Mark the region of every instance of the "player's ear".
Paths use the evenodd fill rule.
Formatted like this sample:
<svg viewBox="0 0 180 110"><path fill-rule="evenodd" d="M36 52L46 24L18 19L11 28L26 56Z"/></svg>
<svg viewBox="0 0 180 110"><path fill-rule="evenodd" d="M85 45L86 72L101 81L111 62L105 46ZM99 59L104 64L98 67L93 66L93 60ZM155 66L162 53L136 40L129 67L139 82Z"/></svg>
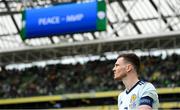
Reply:
<svg viewBox="0 0 180 110"><path fill-rule="evenodd" d="M131 64L127 64L126 67L126 71L129 72L131 71L132 67L132 65Z"/></svg>

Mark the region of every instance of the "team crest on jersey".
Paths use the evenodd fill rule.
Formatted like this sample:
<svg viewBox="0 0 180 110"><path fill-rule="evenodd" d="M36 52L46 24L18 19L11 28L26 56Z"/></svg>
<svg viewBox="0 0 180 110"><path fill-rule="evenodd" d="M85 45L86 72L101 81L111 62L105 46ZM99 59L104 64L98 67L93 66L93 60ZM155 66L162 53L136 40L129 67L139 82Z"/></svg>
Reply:
<svg viewBox="0 0 180 110"><path fill-rule="evenodd" d="M131 108L135 108L136 106L136 102L135 101L137 97L136 94L134 94L131 96L130 103L129 107Z"/></svg>
<svg viewBox="0 0 180 110"><path fill-rule="evenodd" d="M134 94L131 96L130 103L131 103L135 101L137 97L136 94Z"/></svg>

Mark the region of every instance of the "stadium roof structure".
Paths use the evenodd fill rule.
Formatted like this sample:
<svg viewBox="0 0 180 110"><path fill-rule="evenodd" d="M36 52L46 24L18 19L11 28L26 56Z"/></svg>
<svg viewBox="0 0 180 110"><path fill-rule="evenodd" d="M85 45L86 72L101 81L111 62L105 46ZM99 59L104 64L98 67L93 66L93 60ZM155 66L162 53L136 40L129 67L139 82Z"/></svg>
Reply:
<svg viewBox="0 0 180 110"><path fill-rule="evenodd" d="M20 31L22 27L22 23L21 21L22 17L21 12L24 8L30 7L34 8L41 7L46 7L62 3L79 2L87 2L84 0L0 0L0 65L3 65L21 62L25 62L38 61L52 59L58 59L63 56L80 55L98 54L102 54L106 52L116 52L126 50L133 50L140 49L138 50L161 49L173 49L180 48L180 0L106 0L107 6L107 30L103 32L92 32L79 34L75 34L60 36L48 36L44 38L27 39L23 42L20 36Z"/></svg>

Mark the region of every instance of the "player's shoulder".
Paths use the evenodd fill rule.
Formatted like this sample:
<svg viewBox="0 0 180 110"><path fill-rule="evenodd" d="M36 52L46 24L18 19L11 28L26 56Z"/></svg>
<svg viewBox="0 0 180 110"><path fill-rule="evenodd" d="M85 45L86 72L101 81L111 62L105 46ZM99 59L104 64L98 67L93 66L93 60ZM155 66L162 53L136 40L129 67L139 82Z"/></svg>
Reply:
<svg viewBox="0 0 180 110"><path fill-rule="evenodd" d="M155 90L155 88L153 84L149 82L144 81L140 81L139 85L140 83L140 87L141 85L143 89L154 90Z"/></svg>
<svg viewBox="0 0 180 110"><path fill-rule="evenodd" d="M120 92L118 96L118 97L122 97L122 96L126 95L126 91L124 90Z"/></svg>
<svg viewBox="0 0 180 110"><path fill-rule="evenodd" d="M153 99L154 103L155 106L153 107L158 107L159 103L158 95L156 90L153 84L149 82L144 82L142 85L142 87L139 92L139 96L142 98L143 97L147 97L147 96Z"/></svg>
<svg viewBox="0 0 180 110"><path fill-rule="evenodd" d="M144 96L157 97L157 92L153 84L149 82L143 82L143 84L142 84L140 89L139 87L140 91L139 92L140 96Z"/></svg>

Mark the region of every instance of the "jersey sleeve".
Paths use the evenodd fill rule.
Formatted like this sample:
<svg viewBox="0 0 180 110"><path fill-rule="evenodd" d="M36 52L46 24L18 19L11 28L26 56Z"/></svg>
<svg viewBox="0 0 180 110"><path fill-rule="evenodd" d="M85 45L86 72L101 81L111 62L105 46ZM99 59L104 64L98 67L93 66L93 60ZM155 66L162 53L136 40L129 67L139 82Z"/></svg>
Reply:
<svg viewBox="0 0 180 110"><path fill-rule="evenodd" d="M147 83L143 86L145 87L142 89L140 100L140 105L144 105L142 104L147 105L148 105L152 107L153 108L158 108L159 102L157 93L155 88L151 83Z"/></svg>

